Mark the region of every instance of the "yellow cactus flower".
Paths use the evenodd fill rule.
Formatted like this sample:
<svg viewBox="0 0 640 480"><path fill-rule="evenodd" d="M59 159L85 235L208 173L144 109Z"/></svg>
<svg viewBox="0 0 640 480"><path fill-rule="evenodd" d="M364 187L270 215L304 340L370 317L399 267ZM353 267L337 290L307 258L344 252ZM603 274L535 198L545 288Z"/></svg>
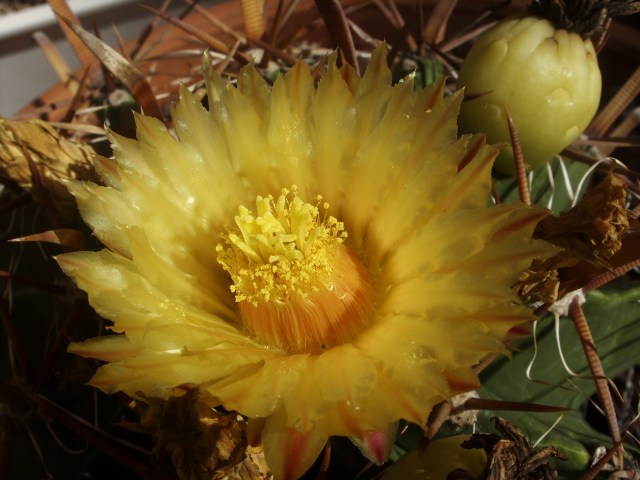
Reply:
<svg viewBox="0 0 640 480"><path fill-rule="evenodd" d="M83 217L106 248L97 252L79 252L58 256L61 267L87 294L96 311L111 322L115 334L71 345L71 352L109 362L101 367L90 383L106 392L122 391L134 397L167 397L180 394L182 385L198 385L225 408L245 415L260 433L267 461L277 479L296 479L309 468L331 435L365 438L368 433L385 431L398 418L424 425L433 405L478 385L472 367L490 353L507 351L505 342L517 326L533 317L510 287L535 258L545 258L556 252L548 243L530 238L534 227L547 211L517 203L488 206L491 168L497 149L470 135L458 139L456 121L461 95L443 97L443 82L415 94L411 78L392 86L384 48L378 48L362 78L349 67L337 68L334 55L317 85L309 68L300 62L270 87L251 65L240 72L237 87L227 83L204 61L209 107L208 111L185 88L173 110L175 134L154 118L137 115L137 141L110 134L116 159L98 166L105 185L76 181L70 186Z"/></svg>

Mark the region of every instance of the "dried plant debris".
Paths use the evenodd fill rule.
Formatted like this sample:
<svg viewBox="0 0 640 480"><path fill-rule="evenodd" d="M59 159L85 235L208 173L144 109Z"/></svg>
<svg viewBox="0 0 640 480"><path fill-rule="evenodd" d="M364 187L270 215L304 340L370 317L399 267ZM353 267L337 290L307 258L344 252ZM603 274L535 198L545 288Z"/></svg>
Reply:
<svg viewBox="0 0 640 480"><path fill-rule="evenodd" d="M13 182L31 194L35 201L46 205L52 203L63 217L69 217L76 212L75 201L63 183L69 179L90 180L94 178L93 160L95 152L88 144L76 142L63 136L49 124L41 120L13 121L0 118L0 177Z"/></svg>
<svg viewBox="0 0 640 480"><path fill-rule="evenodd" d="M607 260L620 250L623 236L635 222L626 208L627 192L624 180L610 172L601 182L587 191L579 203L568 211L557 216L548 216L539 223L535 233L538 238L542 238L564 249L567 255L602 267L607 266Z"/></svg>
<svg viewBox="0 0 640 480"><path fill-rule="evenodd" d="M544 218L536 227L535 236L562 248L558 254L544 261L534 261L529 270L523 273L515 287L521 298L528 304L542 303L548 305L554 303L558 295L560 284L558 269L572 267L581 262L585 262L603 271L611 268L608 261L621 249L624 235L632 229L637 229L638 223L626 207L627 195L626 183L611 171L601 182L587 191L579 203L568 211L556 216L550 215Z"/></svg>
<svg viewBox="0 0 640 480"><path fill-rule="evenodd" d="M537 305L541 304L548 305L555 303L558 298L560 285L560 281L557 268L547 268L555 261L551 261L556 257L550 259L542 260L534 260L529 269L522 273L514 288L525 304L530 305Z"/></svg>
<svg viewBox="0 0 640 480"><path fill-rule="evenodd" d="M640 11L640 2L633 0L611 0L605 1L597 0L570 1L566 0L534 0L529 7L530 14L551 18L557 28L578 32L585 38L593 36L605 29L607 19L634 14Z"/></svg>
<svg viewBox="0 0 640 480"><path fill-rule="evenodd" d="M477 480L544 480L556 478L555 472L549 465L550 458L565 459L561 454L558 449L552 446L548 446L536 451L527 437L517 427L506 420L498 417L494 417L495 428L500 434L473 434L471 438L462 444L463 448L472 449L483 449L487 455L487 463L484 474ZM448 479L469 479L473 477L465 476L462 470L449 475Z"/></svg>
<svg viewBox="0 0 640 480"><path fill-rule="evenodd" d="M246 433L246 421L236 414L221 412L210 406L215 403L211 397L197 389L192 389L180 397L172 397L166 400L154 398L147 399L150 407L142 418L142 423L152 435L155 441L154 452L159 456L168 452L178 477L182 480L254 480L270 478L261 448L248 445Z"/></svg>

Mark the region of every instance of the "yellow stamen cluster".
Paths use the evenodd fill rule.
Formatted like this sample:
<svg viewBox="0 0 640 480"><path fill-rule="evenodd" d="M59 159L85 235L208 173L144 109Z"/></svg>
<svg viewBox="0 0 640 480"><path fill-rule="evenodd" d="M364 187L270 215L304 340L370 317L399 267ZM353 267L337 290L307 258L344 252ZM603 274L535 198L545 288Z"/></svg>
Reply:
<svg viewBox="0 0 640 480"><path fill-rule="evenodd" d="M304 298L311 292L317 291L319 284L330 276L332 268L332 255L347 236L343 223L326 214L321 221L318 207L304 202L298 196L294 185L290 192L286 187L278 198L258 196L256 200L257 213L254 217L248 208L241 206L235 220L239 234L228 231L222 235L223 243L217 244L218 261L230 275L234 283L231 287L238 302L248 302L255 306L262 301L284 301L294 294ZM317 199L318 205L322 199L319 195ZM329 206L325 203L322 207L326 210Z"/></svg>

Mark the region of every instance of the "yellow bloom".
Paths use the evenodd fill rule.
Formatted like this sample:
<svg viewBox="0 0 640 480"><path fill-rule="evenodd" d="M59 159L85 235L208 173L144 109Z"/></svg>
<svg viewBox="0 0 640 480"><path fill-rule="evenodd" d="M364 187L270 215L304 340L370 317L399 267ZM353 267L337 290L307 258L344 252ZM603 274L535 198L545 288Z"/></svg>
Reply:
<svg viewBox="0 0 640 480"><path fill-rule="evenodd" d="M194 384L208 391L226 408L246 415L261 432L266 458L277 478L297 478L310 466L331 434L363 438L367 432L381 431L400 418L423 425L433 405L478 385L471 367L491 352L503 352L510 329L532 318L510 287L534 259L554 253L549 244L531 239L531 232L546 211L514 203L487 207L491 166L497 150L476 137L456 138L456 118L461 96L442 97L442 82L415 94L410 78L392 87L384 48L377 49L362 79L349 68L337 69L334 57L316 87L309 68L300 63L269 87L252 66L241 71L237 88L228 84L204 62L209 112L185 88L173 111L176 138L157 119L137 116L137 141L111 135L116 160L103 162L99 169L107 187L81 181L70 186L85 220L107 248L98 252L81 252L59 256L60 265L89 296L90 302L121 336L108 336L73 345L71 352L108 361L90 382L103 391L164 397L179 394L179 385Z"/></svg>

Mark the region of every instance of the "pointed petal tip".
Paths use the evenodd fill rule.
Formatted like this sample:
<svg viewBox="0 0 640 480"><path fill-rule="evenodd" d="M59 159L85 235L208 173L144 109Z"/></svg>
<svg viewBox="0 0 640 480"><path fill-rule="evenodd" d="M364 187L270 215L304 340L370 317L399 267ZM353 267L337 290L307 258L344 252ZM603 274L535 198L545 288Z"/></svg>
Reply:
<svg viewBox="0 0 640 480"><path fill-rule="evenodd" d="M398 433L399 422L394 422L389 424L387 430L375 431L369 431L365 432L361 439L353 437L351 439L365 457L377 465L381 465L387 461L390 455Z"/></svg>
<svg viewBox="0 0 640 480"><path fill-rule="evenodd" d="M265 458L273 474L273 479L286 480L297 480L312 466L324 448L329 437L318 428L310 430L304 433L286 425L285 413L281 412L266 420L262 438Z"/></svg>

